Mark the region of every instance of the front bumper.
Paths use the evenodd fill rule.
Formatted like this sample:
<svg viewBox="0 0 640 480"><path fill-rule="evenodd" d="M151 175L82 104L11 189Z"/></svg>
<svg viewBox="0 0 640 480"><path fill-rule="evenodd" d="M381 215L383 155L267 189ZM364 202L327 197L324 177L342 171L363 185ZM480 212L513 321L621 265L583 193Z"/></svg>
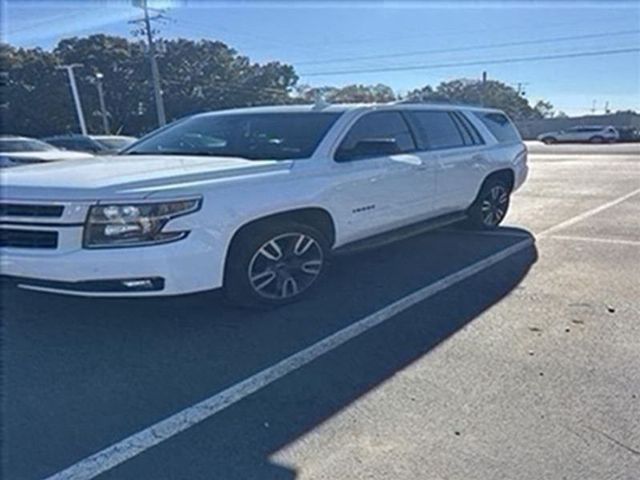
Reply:
<svg viewBox="0 0 640 480"><path fill-rule="evenodd" d="M212 237L202 230L195 230L185 239L173 243L153 246L96 250L76 249L71 251L31 252L16 248L0 248L0 274L14 280L20 288L80 296L146 296L187 294L217 288L222 285L223 271L223 254Z"/></svg>

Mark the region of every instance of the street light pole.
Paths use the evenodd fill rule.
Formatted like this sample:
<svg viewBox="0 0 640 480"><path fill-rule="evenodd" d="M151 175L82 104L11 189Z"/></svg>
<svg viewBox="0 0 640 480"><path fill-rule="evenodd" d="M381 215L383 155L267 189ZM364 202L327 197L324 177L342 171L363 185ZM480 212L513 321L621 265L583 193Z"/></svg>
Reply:
<svg viewBox="0 0 640 480"><path fill-rule="evenodd" d="M108 117L105 102L102 82L103 74L99 72L95 73L96 82L96 86L98 91L103 127L104 133L109 135L110 131Z"/></svg>
<svg viewBox="0 0 640 480"><path fill-rule="evenodd" d="M55 68L61 70L66 70L68 75L71 90L82 135L86 135L88 134L85 122L84 116L80 99L75 79L74 68L84 66L81 64L71 64L69 65L61 65Z"/></svg>

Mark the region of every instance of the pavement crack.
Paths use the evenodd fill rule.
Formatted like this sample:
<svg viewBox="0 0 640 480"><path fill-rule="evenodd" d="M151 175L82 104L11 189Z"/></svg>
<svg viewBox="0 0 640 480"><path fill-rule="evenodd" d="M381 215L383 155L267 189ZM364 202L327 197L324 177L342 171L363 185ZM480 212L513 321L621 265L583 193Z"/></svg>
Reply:
<svg viewBox="0 0 640 480"><path fill-rule="evenodd" d="M579 432L575 430L565 423L564 422L560 425L568 431L573 434L580 439L588 446L590 446L590 442Z"/></svg>
<svg viewBox="0 0 640 480"><path fill-rule="evenodd" d="M634 448L618 440L605 432L599 430L595 428L585 424L585 427L594 432L606 438L610 441L622 448L636 455L640 455L640 450Z"/></svg>

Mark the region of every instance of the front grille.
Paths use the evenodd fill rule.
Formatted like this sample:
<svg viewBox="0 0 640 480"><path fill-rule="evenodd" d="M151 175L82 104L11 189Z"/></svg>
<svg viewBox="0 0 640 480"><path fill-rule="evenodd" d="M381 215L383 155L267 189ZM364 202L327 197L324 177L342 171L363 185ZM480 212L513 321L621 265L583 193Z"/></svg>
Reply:
<svg viewBox="0 0 640 480"><path fill-rule="evenodd" d="M64 209L64 206L50 205L28 204L4 203L0 203L0 217L41 217L56 218L61 217Z"/></svg>
<svg viewBox="0 0 640 480"><path fill-rule="evenodd" d="M17 229L3 229L0 229L0 247L30 248L37 249L55 249L58 245L58 233L54 231L21 230Z"/></svg>

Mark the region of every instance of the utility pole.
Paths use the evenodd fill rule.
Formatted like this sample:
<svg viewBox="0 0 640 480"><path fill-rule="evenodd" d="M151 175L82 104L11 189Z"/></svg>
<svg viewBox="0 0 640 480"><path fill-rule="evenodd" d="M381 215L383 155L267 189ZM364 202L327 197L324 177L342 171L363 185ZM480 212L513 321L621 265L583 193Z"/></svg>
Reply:
<svg viewBox="0 0 640 480"><path fill-rule="evenodd" d="M74 71L73 69L78 67L82 67L84 65L75 63L77 64L61 65L56 67L56 69L61 70L66 70L68 75L71 90L81 130L82 135L86 135L88 134L85 122L84 116L80 99L75 79Z"/></svg>
<svg viewBox="0 0 640 480"><path fill-rule="evenodd" d="M518 82L515 84L517 87L517 91L516 89L517 95L522 95L522 96L526 95L526 93L523 87L530 84L528 83L530 82Z"/></svg>
<svg viewBox="0 0 640 480"><path fill-rule="evenodd" d="M103 87L102 78L103 80L103 74L98 71L95 75L95 82L98 92L103 126L103 130L105 134L109 134L110 132L108 116L105 103Z"/></svg>
<svg viewBox="0 0 640 480"><path fill-rule="evenodd" d="M486 92L487 76L487 72L483 70L482 74L481 95L482 98L481 102L482 106L486 106Z"/></svg>
<svg viewBox="0 0 640 480"><path fill-rule="evenodd" d="M160 76L156 59L156 52L151 25L151 21L162 17L159 15L153 17L149 17L148 0L132 0L134 6L142 8L144 12L144 18L140 20L135 20L129 23L144 23L143 31L146 36L148 46L148 50L153 86L158 122L160 128L166 124L166 118L160 83Z"/></svg>

